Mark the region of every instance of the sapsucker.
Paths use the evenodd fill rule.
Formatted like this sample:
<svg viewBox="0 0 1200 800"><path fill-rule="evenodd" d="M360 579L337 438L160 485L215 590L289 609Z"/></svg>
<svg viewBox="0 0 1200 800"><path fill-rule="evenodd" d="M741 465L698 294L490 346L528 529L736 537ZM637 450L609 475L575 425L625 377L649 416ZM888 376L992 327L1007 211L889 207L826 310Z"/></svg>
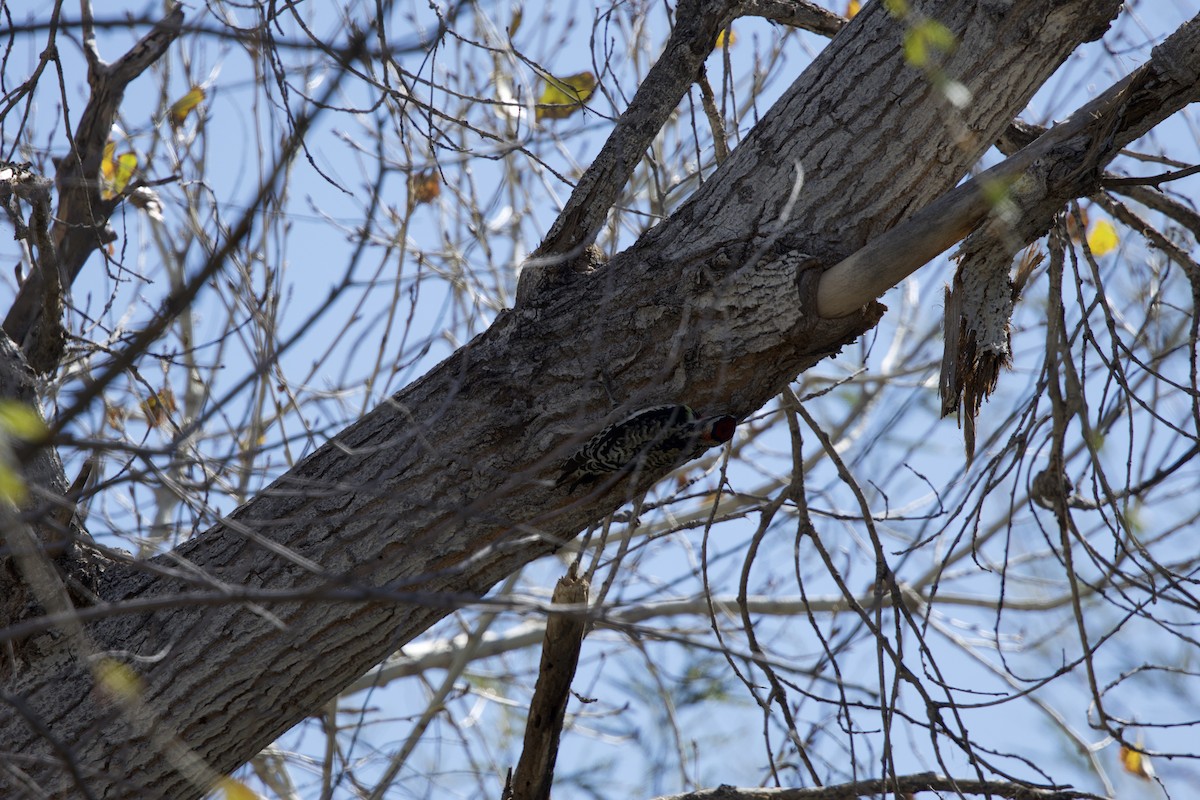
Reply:
<svg viewBox="0 0 1200 800"><path fill-rule="evenodd" d="M697 418L692 409L685 405L662 405L644 409L608 426L592 437L575 453L565 461L555 486L570 484L568 491L618 471L638 471L657 473L697 457L710 447L731 440L736 426L736 419L728 415Z"/></svg>

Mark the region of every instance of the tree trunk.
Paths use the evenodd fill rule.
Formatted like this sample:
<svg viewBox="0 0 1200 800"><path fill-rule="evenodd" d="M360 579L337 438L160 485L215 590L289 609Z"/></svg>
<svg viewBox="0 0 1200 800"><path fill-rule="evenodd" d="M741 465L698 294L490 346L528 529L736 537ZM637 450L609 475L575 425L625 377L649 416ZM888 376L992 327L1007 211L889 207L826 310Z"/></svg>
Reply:
<svg viewBox="0 0 1200 800"><path fill-rule="evenodd" d="M112 564L99 591L108 604L80 611L88 621L81 636L41 630L18 644L18 673L5 681L9 703L0 704L0 738L13 768L52 796L195 798L212 775L195 757L222 774L237 767L391 652L520 566L553 550L629 498L624 484L587 496L551 486L559 464L609 416L608 390L625 411L662 402L685 402L701 414L749 415L773 397L795 376L874 326L884 311L877 303L840 320L821 320L814 310L818 274L955 185L1049 76L1080 43L1098 37L1118 10L1120 0L1020 0L979 3L917 2L906 21L891 18L882 3L872 3L831 42L710 180L677 212L611 262L532 298L423 377L338 435L223 523L150 564ZM972 101L956 109L935 86L928 72L904 63L902 37L918 11L953 30L959 44L939 68L971 90ZM141 681L128 693L93 675L96 652L129 666ZM12 771L0 776L4 796L22 796ZM789 209L799 164L804 184Z"/></svg>

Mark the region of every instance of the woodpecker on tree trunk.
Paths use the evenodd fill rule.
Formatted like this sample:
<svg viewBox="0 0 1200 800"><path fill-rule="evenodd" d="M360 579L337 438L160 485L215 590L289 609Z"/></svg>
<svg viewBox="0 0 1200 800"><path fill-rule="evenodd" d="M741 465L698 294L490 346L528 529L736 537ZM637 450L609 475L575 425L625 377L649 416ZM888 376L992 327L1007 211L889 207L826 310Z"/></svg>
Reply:
<svg viewBox="0 0 1200 800"><path fill-rule="evenodd" d="M685 405L661 405L640 410L622 420L608 426L592 437L575 453L565 461L555 486L569 485L568 491L573 491L579 486L617 472L637 472L657 474L697 457L710 447L731 440L736 427L736 418L726 415L698 418L691 408Z"/></svg>

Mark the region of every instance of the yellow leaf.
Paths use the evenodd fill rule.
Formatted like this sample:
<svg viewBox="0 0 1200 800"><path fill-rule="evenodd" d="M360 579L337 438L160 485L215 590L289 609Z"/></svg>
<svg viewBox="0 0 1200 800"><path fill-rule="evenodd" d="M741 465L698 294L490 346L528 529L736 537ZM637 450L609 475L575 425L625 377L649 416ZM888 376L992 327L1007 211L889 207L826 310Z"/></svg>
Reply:
<svg viewBox="0 0 1200 800"><path fill-rule="evenodd" d="M219 789L227 800L260 800L260 796L249 788L243 783L233 778L225 777L219 781L218 786Z"/></svg>
<svg viewBox="0 0 1200 800"><path fill-rule="evenodd" d="M536 119L562 119L581 109L593 93L597 82L593 72L585 71L577 74L560 78L548 75L544 76L544 87L538 99L535 113Z"/></svg>
<svg viewBox="0 0 1200 800"><path fill-rule="evenodd" d="M28 440L36 439L45 433L46 428L39 415L33 408L21 402L10 400L0 400L0 428L9 435Z"/></svg>
<svg viewBox="0 0 1200 800"><path fill-rule="evenodd" d="M21 475L6 463L0 462L0 498L8 501L15 505L19 506L24 503L28 496L26 484Z"/></svg>
<svg viewBox="0 0 1200 800"><path fill-rule="evenodd" d="M1007 180L990 179L985 178L980 181L980 187L988 204L994 209L1012 201L1012 182Z"/></svg>
<svg viewBox="0 0 1200 800"><path fill-rule="evenodd" d="M23 476L16 463L10 444L10 439L21 439L30 440L37 439L45 433L46 427L38 413L31 407L15 400L0 400L0 498L18 506L25 502L28 496L27 487Z"/></svg>
<svg viewBox="0 0 1200 800"><path fill-rule="evenodd" d="M905 60L910 64L917 67L923 67L929 64L933 53L948 53L954 48L956 41L954 34L945 26L935 20L927 19L914 25L905 32L903 45Z"/></svg>
<svg viewBox="0 0 1200 800"><path fill-rule="evenodd" d="M858 14L861 9L861 3L856 0L850 0L847 4L845 15L847 19L853 19Z"/></svg>
<svg viewBox="0 0 1200 800"><path fill-rule="evenodd" d="M199 86L194 86L182 97L173 103L169 111L168 120L171 127L176 130L183 124L187 117L206 97L204 89Z"/></svg>
<svg viewBox="0 0 1200 800"><path fill-rule="evenodd" d="M116 144L110 141L105 146L101 163L101 174L103 186L101 193L103 199L110 199L122 193L128 185L137 166L137 156L131 152L126 152L118 156L114 155Z"/></svg>
<svg viewBox="0 0 1200 800"><path fill-rule="evenodd" d="M431 202L440 195L440 183L437 170L431 169L425 172L410 175L408 183L413 205Z"/></svg>
<svg viewBox="0 0 1200 800"><path fill-rule="evenodd" d="M108 425L116 430L120 430L124 428L124 421L128 416L128 412L123 407L111 405L105 402L105 420Z"/></svg>
<svg viewBox="0 0 1200 800"><path fill-rule="evenodd" d="M1091 228L1087 237L1088 246L1094 255L1103 256L1115 249L1119 243L1119 237L1115 228L1111 223L1105 220L1098 220Z"/></svg>
<svg viewBox="0 0 1200 800"><path fill-rule="evenodd" d="M106 694L120 700L134 700L141 696L143 688L141 679L134 670L127 665L111 658L103 658L94 665L93 670L97 686Z"/></svg>
<svg viewBox="0 0 1200 800"><path fill-rule="evenodd" d="M1142 753L1131 749L1122 744L1119 751L1119 758L1124 769L1131 774L1148 781L1154 779L1154 771L1148 758Z"/></svg>
<svg viewBox="0 0 1200 800"><path fill-rule="evenodd" d="M731 47L737 40L736 34L732 30L732 28L726 28L721 31L716 38L715 49L723 49L727 46Z"/></svg>
<svg viewBox="0 0 1200 800"><path fill-rule="evenodd" d="M172 389L168 385L164 387L140 403L140 407L149 425L154 428L160 426L176 408L176 404Z"/></svg>
<svg viewBox="0 0 1200 800"><path fill-rule="evenodd" d="M252 442L249 437L239 438L238 443L243 454L262 447L266 442L265 432L259 434Z"/></svg>
<svg viewBox="0 0 1200 800"><path fill-rule="evenodd" d="M511 22L508 31L508 35L510 38L514 36L520 27L523 20L523 8L519 7L514 8Z"/></svg>

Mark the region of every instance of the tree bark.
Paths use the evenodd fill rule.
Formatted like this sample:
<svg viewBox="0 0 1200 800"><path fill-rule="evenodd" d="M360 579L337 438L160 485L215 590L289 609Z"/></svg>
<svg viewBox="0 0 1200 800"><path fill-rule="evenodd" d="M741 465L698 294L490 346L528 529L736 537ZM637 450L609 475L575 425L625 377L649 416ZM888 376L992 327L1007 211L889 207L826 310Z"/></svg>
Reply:
<svg viewBox="0 0 1200 800"><path fill-rule="evenodd" d="M624 412L654 403L685 402L701 414L749 415L778 393L790 380L876 324L884 309L875 303L836 321L821 319L814 309L819 273L954 186L1054 70L1082 42L1099 37L1120 6L1118 0L1019 0L979 3L933 0L911 6L953 30L959 44L940 67L972 90L973 102L956 109L902 55L903 22L889 17L881 2L871 4L838 34L710 180L680 210L607 265L539 293L427 374L352 425L214 528L150 564L111 565L99 590L107 604L83 611L90 651L76 638L43 631L21 642L22 661L5 682L0 734L9 764L0 781L5 796L25 796L22 779L54 796L199 798L205 787L189 760L197 756L219 773L232 770L395 649L523 564L552 551L591 521L628 500L627 486L571 495L551 485L562 459L607 420L610 389ZM140 678L133 702L98 690L90 665L98 651L127 664ZM798 164L803 165L804 185L791 204Z"/></svg>
<svg viewBox="0 0 1200 800"><path fill-rule="evenodd" d="M555 765L568 702L588 621L586 615L577 610L587 608L590 585L586 577L578 575L576 562L557 583L552 599L553 605L576 609L575 613L553 614L548 620L543 641L538 676L527 719L521 756L512 775L510 788L512 800L550 800Z"/></svg>

